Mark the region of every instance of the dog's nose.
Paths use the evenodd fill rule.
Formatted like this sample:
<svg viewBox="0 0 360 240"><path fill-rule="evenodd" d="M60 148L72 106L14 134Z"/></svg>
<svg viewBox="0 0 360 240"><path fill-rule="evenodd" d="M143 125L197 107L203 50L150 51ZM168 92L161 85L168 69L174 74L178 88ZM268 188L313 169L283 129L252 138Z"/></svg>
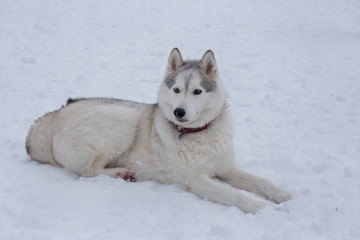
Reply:
<svg viewBox="0 0 360 240"><path fill-rule="evenodd" d="M176 108L174 111L174 113L175 117L179 119L185 116L186 113L184 109L182 108Z"/></svg>

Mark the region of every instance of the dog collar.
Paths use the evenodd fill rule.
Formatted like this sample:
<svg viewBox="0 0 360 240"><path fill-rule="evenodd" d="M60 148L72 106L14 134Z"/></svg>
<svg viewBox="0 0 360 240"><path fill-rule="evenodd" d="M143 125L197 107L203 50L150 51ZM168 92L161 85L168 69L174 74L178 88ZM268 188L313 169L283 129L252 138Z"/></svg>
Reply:
<svg viewBox="0 0 360 240"><path fill-rule="evenodd" d="M176 125L178 132L177 138L179 142L181 136L184 134L191 133L199 132L207 128L208 124L207 124L203 126L198 128L183 128L177 125Z"/></svg>
<svg viewBox="0 0 360 240"><path fill-rule="evenodd" d="M179 128L178 126L178 131L181 135L187 133L192 133L201 131L207 128L208 124L207 124L203 126L198 128Z"/></svg>

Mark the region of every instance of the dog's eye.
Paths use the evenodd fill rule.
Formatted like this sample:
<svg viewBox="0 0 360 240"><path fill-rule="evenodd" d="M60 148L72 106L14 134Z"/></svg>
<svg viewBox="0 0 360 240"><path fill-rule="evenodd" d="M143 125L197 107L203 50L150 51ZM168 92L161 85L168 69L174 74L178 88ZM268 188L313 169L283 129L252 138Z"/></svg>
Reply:
<svg viewBox="0 0 360 240"><path fill-rule="evenodd" d="M179 93L180 92L179 88L175 88L172 90L176 93Z"/></svg>
<svg viewBox="0 0 360 240"><path fill-rule="evenodd" d="M195 89L193 93L196 95L198 95L202 93L202 90L198 89L196 89L196 91Z"/></svg>

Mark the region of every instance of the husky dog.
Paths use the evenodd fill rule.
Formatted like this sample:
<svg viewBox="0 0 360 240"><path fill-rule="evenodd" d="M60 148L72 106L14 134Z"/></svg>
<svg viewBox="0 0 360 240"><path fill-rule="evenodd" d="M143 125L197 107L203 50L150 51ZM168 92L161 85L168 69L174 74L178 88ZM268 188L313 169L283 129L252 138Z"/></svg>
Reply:
<svg viewBox="0 0 360 240"><path fill-rule="evenodd" d="M234 161L234 152L232 140L232 128L226 102L226 93L219 77L217 65L212 51L208 50L199 61L184 61L178 49L174 48L169 57L165 77L158 92L158 104L145 104L122 100L101 98L68 100L67 105L38 119L30 130L26 142L27 152L33 160L63 167L84 177L91 177L102 174L130 180L145 181L149 180L169 184L176 184L197 195L215 202L236 206L246 213L253 213L269 205L265 202L252 199L237 190L241 189L258 194L277 203L281 203L290 199L290 194L267 180L236 168Z"/></svg>

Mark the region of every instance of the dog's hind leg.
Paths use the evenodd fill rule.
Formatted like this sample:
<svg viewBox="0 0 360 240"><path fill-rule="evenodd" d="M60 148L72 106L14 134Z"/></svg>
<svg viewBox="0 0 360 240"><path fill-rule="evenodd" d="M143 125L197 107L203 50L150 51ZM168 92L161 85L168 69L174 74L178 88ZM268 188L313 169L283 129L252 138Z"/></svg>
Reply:
<svg viewBox="0 0 360 240"><path fill-rule="evenodd" d="M280 203L291 199L291 194L272 183L270 181L263 178L247 172L239 169L232 169L217 177L221 180L237 188L258 194L263 196L277 203Z"/></svg>
<svg viewBox="0 0 360 240"><path fill-rule="evenodd" d="M136 181L135 173L126 168L121 168L118 167L114 168L106 168L100 169L94 170L96 169L84 171L81 174L81 176L86 177L93 177L102 174L110 176L116 178L120 177L121 178L127 181L131 181L132 182Z"/></svg>
<svg viewBox="0 0 360 240"><path fill-rule="evenodd" d="M132 182L136 181L135 173L126 168L122 168L116 167L117 168L113 168L93 169L88 169L84 171L81 172L81 176L84 177L94 177L101 174L107 175L112 177L117 178L119 177L127 181L132 181Z"/></svg>
<svg viewBox="0 0 360 240"><path fill-rule="evenodd" d="M119 177L127 181L136 181L135 174L135 173L126 168L115 167L113 168L106 168L106 161L103 161L101 157L96 157L92 163L81 171L81 176L86 177L93 177L102 174L117 178Z"/></svg>
<svg viewBox="0 0 360 240"><path fill-rule="evenodd" d="M246 213L256 213L257 211L270 205L263 202L257 201L249 198L234 188L233 188L215 180L206 175L201 175L190 184L190 191L197 195L208 199L209 200L227 205L231 205L236 206Z"/></svg>

